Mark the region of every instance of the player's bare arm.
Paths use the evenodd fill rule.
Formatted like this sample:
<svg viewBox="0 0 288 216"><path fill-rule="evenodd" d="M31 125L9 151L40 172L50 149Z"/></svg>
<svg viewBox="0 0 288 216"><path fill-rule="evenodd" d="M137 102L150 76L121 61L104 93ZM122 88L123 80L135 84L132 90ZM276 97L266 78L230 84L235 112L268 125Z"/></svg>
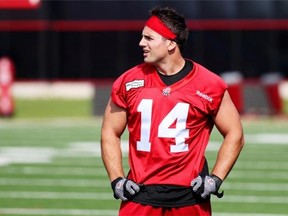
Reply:
<svg viewBox="0 0 288 216"><path fill-rule="evenodd" d="M227 90L225 93L219 109L214 119L217 128L224 138L223 142L219 150L216 162L212 171L212 175L213 174L224 180L227 176L232 168L238 157L244 145L244 138L242 126L239 115L229 95Z"/></svg>
<svg viewBox="0 0 288 216"><path fill-rule="evenodd" d="M109 178L111 182L119 177L124 177L124 173L122 163L122 154L121 147L120 138L125 129L127 121L126 111L113 103L111 100L109 100L105 112L102 125L101 143L102 159L108 174Z"/></svg>

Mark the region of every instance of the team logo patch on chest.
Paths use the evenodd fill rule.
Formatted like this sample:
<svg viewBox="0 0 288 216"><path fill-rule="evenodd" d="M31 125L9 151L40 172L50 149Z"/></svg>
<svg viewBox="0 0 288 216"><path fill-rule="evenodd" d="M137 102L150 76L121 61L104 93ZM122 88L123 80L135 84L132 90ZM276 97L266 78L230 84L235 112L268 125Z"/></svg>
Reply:
<svg viewBox="0 0 288 216"><path fill-rule="evenodd" d="M170 95L171 89L170 87L166 87L168 88L164 88L162 91L162 93L165 97L166 96Z"/></svg>
<svg viewBox="0 0 288 216"><path fill-rule="evenodd" d="M144 80L135 80L130 82L129 82L125 84L126 88L126 91L128 91L133 88L137 88L145 86L144 85Z"/></svg>

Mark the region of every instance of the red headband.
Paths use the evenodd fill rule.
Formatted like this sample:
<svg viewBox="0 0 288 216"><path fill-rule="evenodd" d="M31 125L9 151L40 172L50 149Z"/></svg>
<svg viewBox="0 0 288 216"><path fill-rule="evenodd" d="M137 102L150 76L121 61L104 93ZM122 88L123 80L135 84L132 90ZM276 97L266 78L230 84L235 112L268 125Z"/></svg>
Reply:
<svg viewBox="0 0 288 216"><path fill-rule="evenodd" d="M168 39L175 39L176 37L176 36L161 20L156 16L151 16L148 20L145 25L147 26L162 36Z"/></svg>

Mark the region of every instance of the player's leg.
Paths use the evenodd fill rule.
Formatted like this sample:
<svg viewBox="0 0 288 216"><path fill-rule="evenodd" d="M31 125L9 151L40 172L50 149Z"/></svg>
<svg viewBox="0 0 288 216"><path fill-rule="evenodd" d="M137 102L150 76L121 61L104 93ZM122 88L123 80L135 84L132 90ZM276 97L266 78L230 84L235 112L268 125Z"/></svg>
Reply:
<svg viewBox="0 0 288 216"><path fill-rule="evenodd" d="M147 205L142 205L138 203L136 203L129 201L125 201L127 202L122 202L120 208L119 212L119 216L158 216L162 216L162 208L157 208Z"/></svg>
<svg viewBox="0 0 288 216"><path fill-rule="evenodd" d="M167 216L176 216L174 215L181 216L211 216L211 206L210 202L206 202L199 205L195 205L182 207L176 208L167 208L164 215Z"/></svg>

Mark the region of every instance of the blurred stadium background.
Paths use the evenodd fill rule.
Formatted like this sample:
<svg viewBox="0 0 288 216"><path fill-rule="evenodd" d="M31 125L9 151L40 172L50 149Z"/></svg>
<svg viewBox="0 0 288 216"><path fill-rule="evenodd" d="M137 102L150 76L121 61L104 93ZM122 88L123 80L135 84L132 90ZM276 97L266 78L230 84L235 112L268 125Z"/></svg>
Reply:
<svg viewBox="0 0 288 216"><path fill-rule="evenodd" d="M242 116L246 139L246 145L235 167L223 186L225 193L224 199L213 199L213 208L216 216L281 216L288 215L288 117L288 1L261 0L243 1L239 0L223 1L95 1L59 0L55 1L27 0L0 0L0 215L10 216L35 215L59 215L96 216L117 215L119 201L113 199L109 182L100 158L100 130L103 111L109 95L112 82L124 71L134 65L142 62L142 55L138 45L142 28L148 16L148 10L157 5L174 7L186 17L190 32L190 37L184 55L204 65L227 80L232 98ZM220 145L221 138L217 132L213 130L212 139L207 152L207 157L211 165L215 159L216 152ZM125 157L127 154L127 135L125 132L123 144ZM8 106L8 112L3 111ZM125 159L126 171L128 166Z"/></svg>

